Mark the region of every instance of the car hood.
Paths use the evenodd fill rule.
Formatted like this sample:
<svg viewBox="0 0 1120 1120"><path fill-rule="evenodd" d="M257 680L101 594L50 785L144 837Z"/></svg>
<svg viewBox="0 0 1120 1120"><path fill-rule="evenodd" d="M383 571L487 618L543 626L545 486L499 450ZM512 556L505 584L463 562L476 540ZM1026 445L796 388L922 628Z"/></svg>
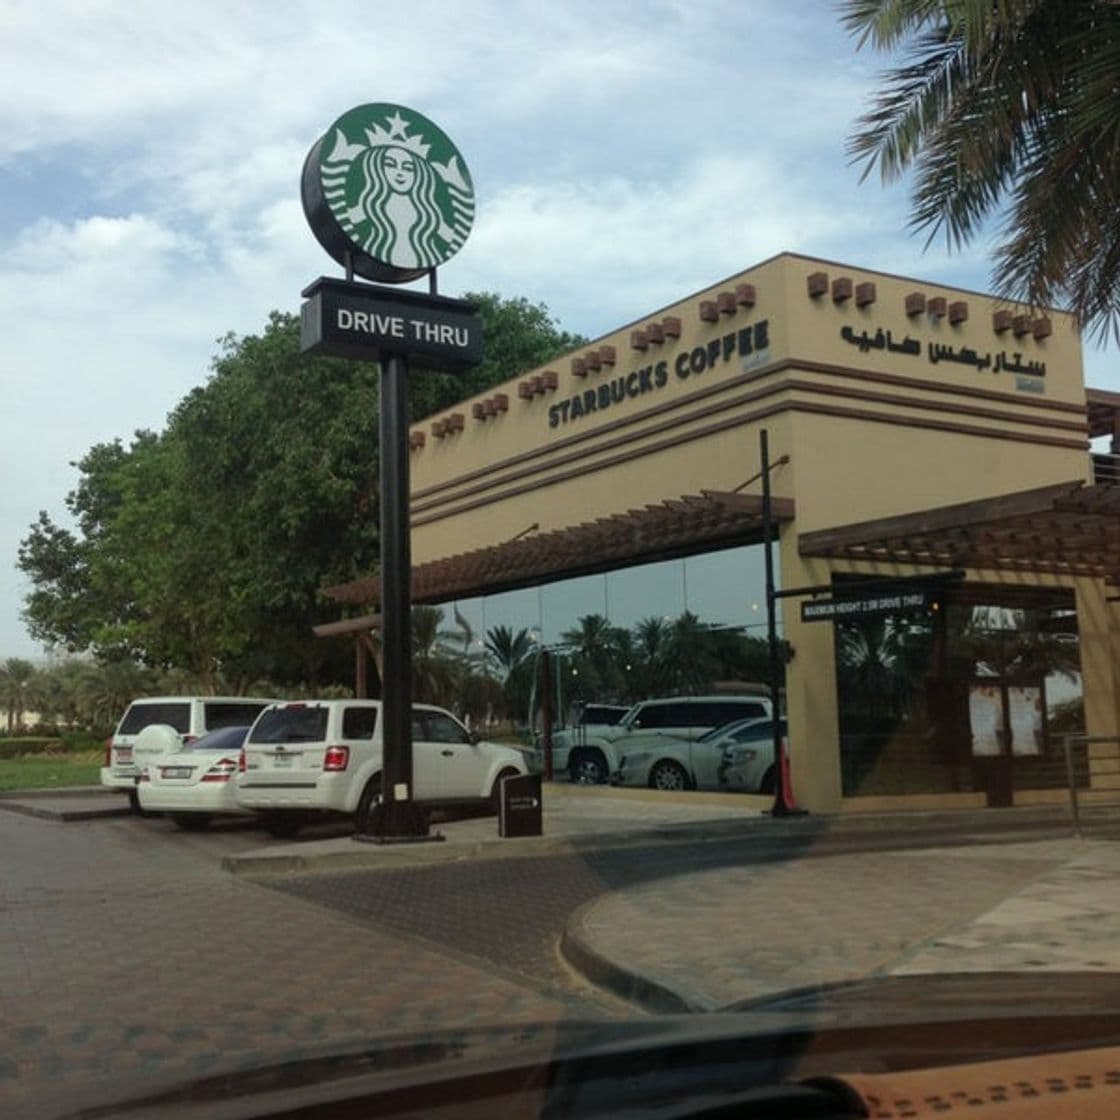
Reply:
<svg viewBox="0 0 1120 1120"><path fill-rule="evenodd" d="M87 1108L71 1116L233 1117L295 1115L303 1108L324 1107L323 1116L346 1115L357 1101L375 1115L441 1115L448 1102L495 1100L492 1093L535 1093L533 1114L610 1116L640 1108L648 1092L662 1105L668 1093L680 1100L856 1070L877 1072L934 1067L1120 1044L1120 973L974 973L885 978L790 992L711 1013L601 1022L582 1021L446 1031L383 1040L341 1051L306 1051L301 1057L152 1090L102 1107Z"/></svg>

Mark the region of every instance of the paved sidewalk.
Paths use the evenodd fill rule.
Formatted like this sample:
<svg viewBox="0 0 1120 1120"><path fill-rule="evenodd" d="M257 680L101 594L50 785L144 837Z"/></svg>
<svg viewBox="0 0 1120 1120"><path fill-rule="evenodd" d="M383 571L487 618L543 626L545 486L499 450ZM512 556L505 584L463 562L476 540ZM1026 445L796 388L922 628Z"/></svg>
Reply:
<svg viewBox="0 0 1120 1120"><path fill-rule="evenodd" d="M1069 839L1012 844L874 852L691 873L606 895L582 908L568 920L562 948L570 962L591 979L655 1010L710 1010L788 990L883 975L1004 970L1120 970L1120 844Z"/></svg>
<svg viewBox="0 0 1120 1120"><path fill-rule="evenodd" d="M592 843L598 848L661 841L673 842L728 833L750 825L771 824L763 815L769 799L697 794L670 797L634 790L638 796L606 787L587 787L558 784L545 786L542 809L543 836L500 839L496 816L434 820L430 829L444 838L438 842L395 845L360 844L349 834L323 839L306 838L290 843L269 842L253 850L236 853L222 861L226 870L239 874L333 870L382 869L395 866L566 853Z"/></svg>
<svg viewBox="0 0 1120 1120"><path fill-rule="evenodd" d="M345 824L321 838L324 829L310 829L294 843L262 839L262 845L230 855L222 863L227 872L251 875L300 872L376 870L455 861L580 854L616 848L754 840L761 845L793 842L810 848L826 838L850 845L874 846L890 832L909 846L938 846L973 837L980 843L990 843L993 826L999 826L999 844L1044 835L1071 836L1072 828L1064 805L998 810L915 811L796 817L779 820L769 817L770 798L721 794L685 793L578 786L559 783L545 786L543 798L543 836L499 839L497 819L492 815L463 819L433 819L432 832L443 836L442 842L384 845L356 842ZM1115 813L1091 810L1084 815L1087 828L1099 831L1102 824L1116 832Z"/></svg>

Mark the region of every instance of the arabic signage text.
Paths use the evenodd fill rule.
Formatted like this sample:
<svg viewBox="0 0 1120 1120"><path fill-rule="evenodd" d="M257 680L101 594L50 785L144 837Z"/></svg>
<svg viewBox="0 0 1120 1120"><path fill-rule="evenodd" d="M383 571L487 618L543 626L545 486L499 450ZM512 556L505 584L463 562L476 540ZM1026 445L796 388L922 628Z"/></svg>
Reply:
<svg viewBox="0 0 1120 1120"><path fill-rule="evenodd" d="M927 359L932 364L947 362L970 366L980 371L990 369L993 373L1008 372L1040 379L1046 375L1046 363L1041 361L1022 362L1022 351L1009 354L1005 351L981 353L966 346L958 348L942 343L928 342L926 347ZM873 332L863 330L857 334L852 327L846 325L840 330L841 338L864 353L874 350L883 350L915 357L922 355L921 341L907 336L897 343L890 330L877 329ZM1029 386L1019 383L1017 389L1040 388L1034 384Z"/></svg>

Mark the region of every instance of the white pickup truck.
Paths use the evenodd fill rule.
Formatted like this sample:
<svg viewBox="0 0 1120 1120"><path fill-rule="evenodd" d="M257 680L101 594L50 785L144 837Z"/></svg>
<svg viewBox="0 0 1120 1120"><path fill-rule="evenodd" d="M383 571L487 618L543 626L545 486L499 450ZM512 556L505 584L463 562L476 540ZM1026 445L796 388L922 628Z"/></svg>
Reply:
<svg viewBox="0 0 1120 1120"><path fill-rule="evenodd" d="M603 784L618 768L620 758L641 738L669 735L679 738L698 737L714 727L743 719L771 717L772 705L768 697L719 695L664 698L644 701L637 704L615 725L588 724L556 733L553 737L553 768L556 773L567 771L572 782L587 784Z"/></svg>

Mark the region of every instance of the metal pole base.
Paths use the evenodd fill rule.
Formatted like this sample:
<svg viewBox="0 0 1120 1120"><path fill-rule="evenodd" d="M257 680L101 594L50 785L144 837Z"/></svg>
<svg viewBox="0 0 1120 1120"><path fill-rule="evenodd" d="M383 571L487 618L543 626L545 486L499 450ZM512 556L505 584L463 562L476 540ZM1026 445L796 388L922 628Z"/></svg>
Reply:
<svg viewBox="0 0 1120 1120"><path fill-rule="evenodd" d="M378 802L372 809L365 827L355 833L353 839L358 842L384 844L391 844L433 841L442 841L446 838L440 833L432 833L429 829L427 814L421 806L412 801Z"/></svg>
<svg viewBox="0 0 1120 1120"><path fill-rule="evenodd" d="M764 815L769 815L775 818L804 817L809 815L808 810L797 808L787 808L784 803L779 803L774 805L771 809L764 811Z"/></svg>

